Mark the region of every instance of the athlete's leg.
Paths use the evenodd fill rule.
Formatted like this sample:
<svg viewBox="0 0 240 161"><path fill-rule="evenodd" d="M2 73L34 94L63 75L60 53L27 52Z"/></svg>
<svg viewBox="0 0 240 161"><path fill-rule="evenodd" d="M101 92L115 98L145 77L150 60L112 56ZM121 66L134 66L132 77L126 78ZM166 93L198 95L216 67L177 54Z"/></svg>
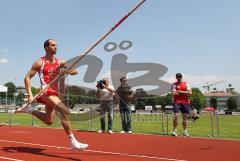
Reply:
<svg viewBox="0 0 240 161"><path fill-rule="evenodd" d="M173 121L173 131L176 131L178 124L178 118L180 110L180 109L179 105L175 103L173 106L173 114L174 112Z"/></svg>
<svg viewBox="0 0 240 161"><path fill-rule="evenodd" d="M37 110L34 110L32 106L30 104L28 105L24 105L20 108L19 108L14 112L17 113L28 113L33 115L48 125L51 125L53 122L55 117L55 113L54 104L50 101L48 97L50 96L46 95L43 94L38 100L41 103L45 104L46 108L45 109L45 113Z"/></svg>
<svg viewBox="0 0 240 161"><path fill-rule="evenodd" d="M59 112L61 115L61 122L64 129L67 135L68 135L72 134L71 125L70 126L69 115L69 110L62 102L57 96L51 95L53 96L48 96L48 99L51 105L51 107L55 108L55 110Z"/></svg>
<svg viewBox="0 0 240 161"><path fill-rule="evenodd" d="M181 112L182 110L182 125L184 130L188 129L187 128L187 117L190 112L190 108L189 105L183 105Z"/></svg>
<svg viewBox="0 0 240 161"><path fill-rule="evenodd" d="M184 136L189 136L189 134L187 130L187 118L190 111L190 109L189 105L185 105L183 106L182 115L182 124L184 132L183 133Z"/></svg>
<svg viewBox="0 0 240 161"><path fill-rule="evenodd" d="M53 96L49 96L48 98L52 105L55 109L57 111L61 114L61 122L64 129L66 133L67 134L70 141L71 147L75 149L84 149L88 147L88 144L83 144L77 141L72 132L72 131L69 119L69 110L62 102L57 96L51 95Z"/></svg>
<svg viewBox="0 0 240 161"><path fill-rule="evenodd" d="M179 113L174 113L173 124L173 131L176 131L178 124L178 119Z"/></svg>
<svg viewBox="0 0 240 161"><path fill-rule="evenodd" d="M47 95L43 95L42 97L41 95L41 99L42 103L44 103L46 107L45 108L45 113L41 112L37 110L33 110L32 112L32 116L33 115L48 125L51 125L54 121L56 113L55 112L54 105L49 99Z"/></svg>
<svg viewBox="0 0 240 161"><path fill-rule="evenodd" d="M187 114L183 113L185 114L182 114L182 122L183 130L186 130L187 128Z"/></svg>
<svg viewBox="0 0 240 161"><path fill-rule="evenodd" d="M32 115L33 115L42 121L46 124L48 125L52 125L53 121L54 123L55 114L56 116L54 108L49 108L49 106L46 106L45 109L45 113L43 112L37 111L39 110L34 110L32 111Z"/></svg>

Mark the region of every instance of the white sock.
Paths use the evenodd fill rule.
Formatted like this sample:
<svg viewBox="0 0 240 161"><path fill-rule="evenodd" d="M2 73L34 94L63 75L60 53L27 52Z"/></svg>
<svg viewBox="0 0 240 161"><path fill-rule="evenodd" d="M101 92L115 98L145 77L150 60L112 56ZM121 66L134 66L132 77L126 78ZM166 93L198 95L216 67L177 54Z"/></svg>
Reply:
<svg viewBox="0 0 240 161"><path fill-rule="evenodd" d="M71 139L75 139L74 134L72 134L72 133L68 135L68 138Z"/></svg>
<svg viewBox="0 0 240 161"><path fill-rule="evenodd" d="M75 138L74 134L70 134L69 136L68 134L68 138L72 141L77 142L79 141Z"/></svg>

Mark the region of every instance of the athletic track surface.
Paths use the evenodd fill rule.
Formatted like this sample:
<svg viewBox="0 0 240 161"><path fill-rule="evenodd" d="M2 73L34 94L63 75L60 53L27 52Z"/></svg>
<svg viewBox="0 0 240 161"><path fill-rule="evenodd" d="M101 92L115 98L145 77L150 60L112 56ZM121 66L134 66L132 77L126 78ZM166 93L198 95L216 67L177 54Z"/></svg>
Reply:
<svg viewBox="0 0 240 161"><path fill-rule="evenodd" d="M154 135L134 134L123 134L117 133L111 134L105 133L101 134L94 132L78 131L74 131L75 136L82 142L89 144L89 148L84 151L70 150L68 140L63 129L40 128L34 127L12 126L1 126L0 129L0 161L240 161L240 141L209 139L178 137Z"/></svg>

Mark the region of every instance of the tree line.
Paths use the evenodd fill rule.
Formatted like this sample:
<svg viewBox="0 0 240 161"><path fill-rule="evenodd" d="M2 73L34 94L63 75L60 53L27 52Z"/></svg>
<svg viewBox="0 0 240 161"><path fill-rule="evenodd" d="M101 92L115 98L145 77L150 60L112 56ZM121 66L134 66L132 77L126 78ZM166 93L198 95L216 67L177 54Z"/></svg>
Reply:
<svg viewBox="0 0 240 161"><path fill-rule="evenodd" d="M156 110L156 105L160 105L164 109L166 106L173 105L172 97L170 93L167 94L163 96L151 95L147 93L144 89L141 88L136 90L137 91L133 93L133 99L132 97L131 102L134 106L135 104L136 109L143 110L145 109L145 106L152 106L154 110L155 108ZM77 86L72 85L68 85L66 88L65 92L62 96L64 100L70 107L74 107L75 104L96 104L100 103L99 99L96 96L96 90L86 90ZM202 92L197 88L192 88L192 95L190 96L191 106L193 108L197 109L198 111L207 106L207 103L205 98ZM10 82L3 84L8 87L8 91L7 96L9 101L13 102L13 99L17 105L19 105L23 104L24 93L20 92L16 93L16 87L14 83ZM230 97L227 102L228 108L230 110L235 110L237 107L237 102L235 97ZM212 107L217 107L217 102L216 98L211 98L210 103ZM41 90L38 88L32 87L32 91L33 95L35 95ZM5 99L5 95L6 94L2 93L0 95L1 103L4 104ZM117 103L119 99L115 98L114 102Z"/></svg>

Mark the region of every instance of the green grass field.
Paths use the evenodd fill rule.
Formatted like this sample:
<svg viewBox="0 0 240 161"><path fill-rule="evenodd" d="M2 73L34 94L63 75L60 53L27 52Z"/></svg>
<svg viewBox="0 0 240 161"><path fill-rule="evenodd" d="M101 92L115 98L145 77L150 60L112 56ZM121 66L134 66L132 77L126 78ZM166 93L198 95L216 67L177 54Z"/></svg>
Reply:
<svg viewBox="0 0 240 161"><path fill-rule="evenodd" d="M168 123L166 117L162 123L162 115L156 114L147 115L145 114L137 115L139 114L132 114L132 129L134 133L142 133L162 135L163 134L167 135L167 127L169 136L172 131L172 116L170 113L168 116ZM216 116L213 116L213 127L214 131L212 134L212 131L210 115L205 114L200 116L200 118L194 122L189 122L188 127L190 135L194 137L210 137L214 136L215 139L218 136L217 131ZM53 125L47 126L37 119L27 114L16 114L0 113L0 121L14 125L34 126L43 127L62 128L61 125L60 119L56 117L56 120ZM224 139L240 139L240 116L220 115L219 118L219 138ZM100 123L99 114L97 113L92 116L92 118L90 114L72 114L70 118L73 129L81 130L96 131L100 129ZM113 131L117 132L121 131L121 123L119 114L115 114L113 124ZM179 119L178 133L181 137L183 130L182 132L181 120ZM107 117L106 122L107 124Z"/></svg>

